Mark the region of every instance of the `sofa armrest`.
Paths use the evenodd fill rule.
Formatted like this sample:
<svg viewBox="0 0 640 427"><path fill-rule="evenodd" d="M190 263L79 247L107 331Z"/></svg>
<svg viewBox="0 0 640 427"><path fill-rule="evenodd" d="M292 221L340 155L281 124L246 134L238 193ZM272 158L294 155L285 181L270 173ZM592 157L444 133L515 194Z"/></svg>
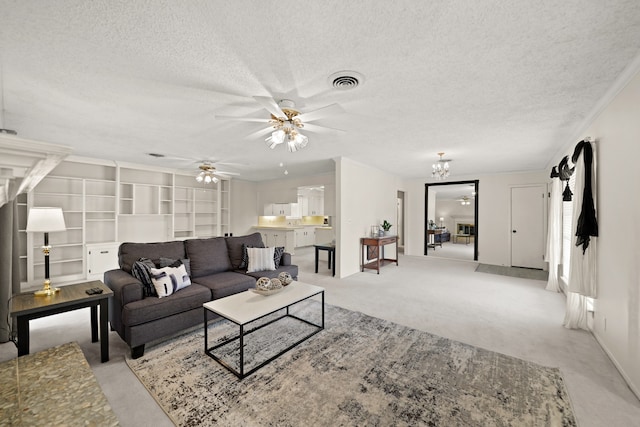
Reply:
<svg viewBox="0 0 640 427"><path fill-rule="evenodd" d="M144 299L143 284L130 274L120 269L117 269L104 272L104 283L112 290L114 294L109 305L109 318L113 329L117 330L123 337L122 322L122 311L125 305L131 302Z"/></svg>
<svg viewBox="0 0 640 427"><path fill-rule="evenodd" d="M290 253L284 252L281 258L280 265L287 266L291 265L291 255Z"/></svg>

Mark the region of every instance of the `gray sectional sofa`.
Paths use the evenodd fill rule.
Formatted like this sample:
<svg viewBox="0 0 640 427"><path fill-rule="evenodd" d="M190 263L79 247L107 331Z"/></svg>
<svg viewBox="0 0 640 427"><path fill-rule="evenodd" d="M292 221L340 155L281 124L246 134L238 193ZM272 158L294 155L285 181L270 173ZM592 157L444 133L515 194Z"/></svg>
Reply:
<svg viewBox="0 0 640 427"><path fill-rule="evenodd" d="M247 273L246 267L242 270L243 244L249 247L264 247L260 233L256 232L247 236L223 237L152 243L122 243L119 249L119 269L107 271L104 275L104 283L115 292L109 307L109 317L111 326L130 347L132 358L143 356L145 344L164 338L190 327L203 324L204 316L203 303L244 291L255 286L258 277L277 277L280 272L286 271L296 280L298 275L298 267L291 264L291 255L285 252L282 256L280 267L274 270ZM141 257L156 261L160 259L189 260L191 285L177 291L168 297L145 296L143 284L132 275L132 267Z"/></svg>

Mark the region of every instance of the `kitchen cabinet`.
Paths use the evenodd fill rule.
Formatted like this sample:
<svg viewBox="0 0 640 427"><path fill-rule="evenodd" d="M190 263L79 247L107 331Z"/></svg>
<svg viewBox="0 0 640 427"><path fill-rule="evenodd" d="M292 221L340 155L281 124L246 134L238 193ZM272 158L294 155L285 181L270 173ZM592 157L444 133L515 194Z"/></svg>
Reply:
<svg viewBox="0 0 640 427"><path fill-rule="evenodd" d="M87 273L87 280L103 280L104 272L110 270L119 268L118 257L118 251L120 243L116 242L108 242L110 243L86 244Z"/></svg>
<svg viewBox="0 0 640 427"><path fill-rule="evenodd" d="M293 254L295 245L295 233L293 229L289 230L274 230L260 229L260 234L261 232L263 242L266 247L284 247L286 252Z"/></svg>
<svg viewBox="0 0 640 427"><path fill-rule="evenodd" d="M300 188L298 196L298 200L299 210L302 216L324 216L324 191L312 190Z"/></svg>
<svg viewBox="0 0 640 427"><path fill-rule="evenodd" d="M311 246L315 244L315 226L311 227L305 227L300 229L296 229L295 232L296 241L295 244L296 247L300 247Z"/></svg>
<svg viewBox="0 0 640 427"><path fill-rule="evenodd" d="M269 203L265 204L264 213L265 216L291 216L292 212L292 203Z"/></svg>
<svg viewBox="0 0 640 427"><path fill-rule="evenodd" d="M324 195L313 195L309 196L308 203L308 216L320 216L324 215Z"/></svg>

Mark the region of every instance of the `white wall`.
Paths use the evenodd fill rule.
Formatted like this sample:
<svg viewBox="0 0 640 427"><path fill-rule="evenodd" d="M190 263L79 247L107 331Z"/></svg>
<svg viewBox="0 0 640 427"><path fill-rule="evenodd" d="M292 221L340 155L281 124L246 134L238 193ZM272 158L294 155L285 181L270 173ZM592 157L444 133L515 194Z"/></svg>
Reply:
<svg viewBox="0 0 640 427"><path fill-rule="evenodd" d="M230 196L231 202L231 210L230 229L234 236L239 236L249 234L253 232L251 227L257 225L257 218L256 214L257 208L257 184L253 182L231 179L231 192Z"/></svg>
<svg viewBox="0 0 640 427"><path fill-rule="evenodd" d="M337 160L336 168L337 210L337 228L336 235L338 248L337 255L336 274L340 277L344 277L360 271L360 238L368 236L372 225L380 225L385 218L394 225L391 230L394 234L398 225L394 223L396 218L397 190L403 190L401 181L396 177L380 170L353 161L347 158L341 158ZM395 251L395 247L388 245L385 251Z"/></svg>
<svg viewBox="0 0 640 427"><path fill-rule="evenodd" d="M597 283L598 295L594 305L593 333L617 366L636 394L640 396L640 208L638 186L640 179L640 169L638 162L640 155L640 74L639 72L588 127L582 137L590 136L596 140L597 180L596 206L599 229L597 261Z"/></svg>

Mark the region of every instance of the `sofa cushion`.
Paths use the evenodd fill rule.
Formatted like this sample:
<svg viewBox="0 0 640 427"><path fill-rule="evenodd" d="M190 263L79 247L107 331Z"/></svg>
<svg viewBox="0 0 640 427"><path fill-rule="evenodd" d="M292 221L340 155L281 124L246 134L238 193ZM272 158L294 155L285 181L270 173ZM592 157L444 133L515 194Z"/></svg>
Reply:
<svg viewBox="0 0 640 427"><path fill-rule="evenodd" d="M159 268L151 268L151 279L155 288L158 298L166 297L192 284L191 283L189 276L184 265L179 261L179 265L174 267L170 266Z"/></svg>
<svg viewBox="0 0 640 427"><path fill-rule="evenodd" d="M187 258L185 255L185 244L181 241L172 241L170 242L142 243L134 243L128 242L120 244L118 256L120 268L128 273L131 273L133 264L141 258L146 258L150 259L154 262L162 257L177 259L182 259Z"/></svg>
<svg viewBox="0 0 640 427"><path fill-rule="evenodd" d="M167 297L163 298L147 298L137 301L131 302L125 305L122 311L122 323L126 326L130 326L137 325L168 317L169 316L189 311L211 300L211 292L208 288L193 284L192 285L182 289Z"/></svg>
<svg viewBox="0 0 640 427"><path fill-rule="evenodd" d="M275 268L278 268L281 264L281 260L284 253L285 249L284 247L275 247L274 250L274 262Z"/></svg>
<svg viewBox="0 0 640 427"><path fill-rule="evenodd" d="M248 261L247 272L254 272L266 270L275 270L276 268L274 261L274 247L269 247L267 248L247 248L248 257Z"/></svg>
<svg viewBox="0 0 640 427"><path fill-rule="evenodd" d="M147 258L141 258L133 264L131 273L133 276L135 278L141 282L144 288L144 293L145 297L150 296L158 296L153 283L151 276L151 269L157 267L152 261Z"/></svg>
<svg viewBox="0 0 640 427"><path fill-rule="evenodd" d="M237 293L242 292L255 287L256 279L253 277L237 272L223 272L210 275L199 277L192 282L205 286L211 290L211 299L219 299Z"/></svg>
<svg viewBox="0 0 640 427"><path fill-rule="evenodd" d="M231 270L231 263L229 259L227 245L224 237L214 237L216 238L198 239L189 239L184 242L186 250L187 256L190 260L191 268L191 277L196 278L212 274Z"/></svg>
<svg viewBox="0 0 640 427"><path fill-rule="evenodd" d="M247 266L241 267L241 263L243 258L243 245L250 247L264 247L261 234L256 232L247 236L227 237L226 241L229 257L232 265L232 269L245 268Z"/></svg>

